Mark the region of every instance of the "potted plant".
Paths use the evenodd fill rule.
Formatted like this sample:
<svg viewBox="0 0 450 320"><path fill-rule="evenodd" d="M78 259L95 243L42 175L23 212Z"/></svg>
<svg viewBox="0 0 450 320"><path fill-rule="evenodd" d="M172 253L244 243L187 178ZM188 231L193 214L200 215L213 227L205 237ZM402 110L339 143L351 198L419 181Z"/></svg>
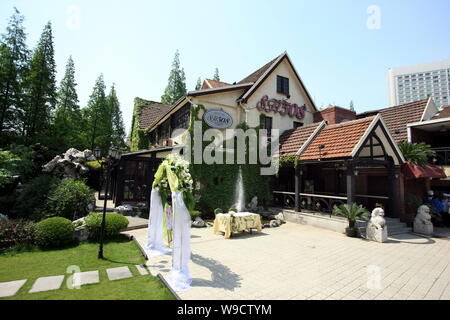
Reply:
<svg viewBox="0 0 450 320"><path fill-rule="evenodd" d="M344 204L340 206L334 210L334 214L340 216L346 217L350 225L346 229L346 235L350 237L357 237L357 232L356 223L357 219L368 220L370 213L364 208L362 206L355 203L349 204Z"/></svg>

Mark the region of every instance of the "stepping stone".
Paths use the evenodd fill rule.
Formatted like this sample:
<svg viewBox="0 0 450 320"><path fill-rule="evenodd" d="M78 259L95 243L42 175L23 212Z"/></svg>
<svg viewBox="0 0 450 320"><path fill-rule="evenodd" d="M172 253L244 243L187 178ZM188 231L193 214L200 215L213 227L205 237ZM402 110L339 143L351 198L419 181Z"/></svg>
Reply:
<svg viewBox="0 0 450 320"><path fill-rule="evenodd" d="M131 272L127 266L123 267L121 267L106 269L109 280L117 280L122 279L129 278L133 276Z"/></svg>
<svg viewBox="0 0 450 320"><path fill-rule="evenodd" d="M0 298L5 297L7 297L15 295L20 288L24 285L27 280L19 280L15 281L5 282L0 283Z"/></svg>
<svg viewBox="0 0 450 320"><path fill-rule="evenodd" d="M64 279L64 275L60 275L62 276L58 276L42 277L37 279L28 293L32 293L46 291L55 290L60 288L62 283Z"/></svg>
<svg viewBox="0 0 450 320"><path fill-rule="evenodd" d="M96 271L80 272L74 273L73 278L73 284L74 286L79 285L83 285L99 283L99 271L95 270Z"/></svg>
<svg viewBox="0 0 450 320"><path fill-rule="evenodd" d="M141 275L148 275L148 271L147 270L144 266L145 265L136 265L136 267L138 271L140 274Z"/></svg>

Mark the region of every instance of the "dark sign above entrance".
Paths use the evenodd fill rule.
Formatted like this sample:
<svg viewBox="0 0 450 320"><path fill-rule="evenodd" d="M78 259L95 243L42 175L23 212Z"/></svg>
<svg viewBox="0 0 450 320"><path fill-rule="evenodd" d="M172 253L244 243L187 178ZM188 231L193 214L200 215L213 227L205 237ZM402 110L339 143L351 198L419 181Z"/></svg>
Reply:
<svg viewBox="0 0 450 320"><path fill-rule="evenodd" d="M205 112L203 117L205 122L211 127L213 128L222 129L230 128L233 124L233 120L231 116L226 112L222 110L209 110Z"/></svg>
<svg viewBox="0 0 450 320"><path fill-rule="evenodd" d="M279 113L281 115L288 115L292 117L296 117L298 119L303 119L305 115L306 109L306 105L299 106L296 104L292 104L284 100L271 99L266 95L261 98L261 99L257 104L257 109L260 111Z"/></svg>

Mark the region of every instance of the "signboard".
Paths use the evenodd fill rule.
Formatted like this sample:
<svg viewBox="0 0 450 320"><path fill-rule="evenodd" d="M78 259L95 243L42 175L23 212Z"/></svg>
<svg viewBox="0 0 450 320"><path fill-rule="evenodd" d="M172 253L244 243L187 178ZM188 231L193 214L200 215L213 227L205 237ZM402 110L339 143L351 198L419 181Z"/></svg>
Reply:
<svg viewBox="0 0 450 320"><path fill-rule="evenodd" d="M294 116L298 119L303 119L305 115L306 109L306 105L300 106L296 104L292 104L284 100L271 99L266 95L261 98L261 99L257 104L257 109L260 111L279 113L281 115L288 115L293 118Z"/></svg>
<svg viewBox="0 0 450 320"><path fill-rule="evenodd" d="M204 113L203 119L210 127L218 129L224 129L229 128L233 125L233 120L231 116L226 112L222 110L209 110Z"/></svg>

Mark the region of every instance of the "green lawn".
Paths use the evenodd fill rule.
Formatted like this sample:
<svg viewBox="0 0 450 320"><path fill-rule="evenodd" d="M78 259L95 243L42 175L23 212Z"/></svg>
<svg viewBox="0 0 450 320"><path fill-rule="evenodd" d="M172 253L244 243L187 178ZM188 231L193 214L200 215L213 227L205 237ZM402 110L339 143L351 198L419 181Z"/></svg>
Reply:
<svg viewBox="0 0 450 320"><path fill-rule="evenodd" d="M159 279L151 275L141 276L134 265L146 263L134 241L108 242L103 249L106 260L97 260L98 244L84 243L72 248L48 251L42 251L38 250L13 254L0 254L0 282L29 279L15 296L5 298L16 300L34 299L53 300L65 300L69 299L80 300L101 300L105 299L120 300L132 300L136 299L147 300L161 300L174 299L173 295L167 289ZM71 274L66 272L67 268L76 265L83 271L100 270L100 283L83 286L79 289L67 289L66 281ZM37 278L45 276L55 276L57 275L65 275L65 279L60 289L52 291L29 294L28 292ZM107 279L106 268L128 266L135 277L126 279L111 281Z"/></svg>

